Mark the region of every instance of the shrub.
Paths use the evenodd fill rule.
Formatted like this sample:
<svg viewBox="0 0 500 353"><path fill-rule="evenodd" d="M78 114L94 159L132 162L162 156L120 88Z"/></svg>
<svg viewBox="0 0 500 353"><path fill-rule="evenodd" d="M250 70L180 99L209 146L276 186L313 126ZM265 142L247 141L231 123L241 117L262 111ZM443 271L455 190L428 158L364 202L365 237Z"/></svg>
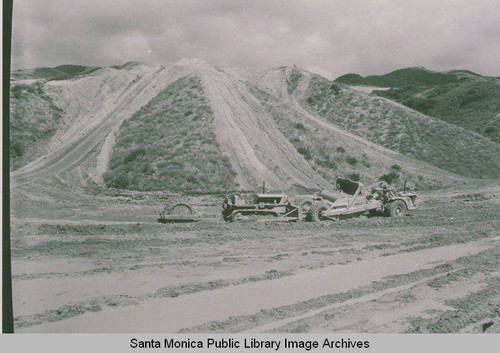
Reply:
<svg viewBox="0 0 500 353"><path fill-rule="evenodd" d="M125 157L124 162L127 163L131 162L137 158L137 157L142 156L146 154L146 152L144 148L138 148L133 150Z"/></svg>
<svg viewBox="0 0 500 353"><path fill-rule="evenodd" d="M359 181L360 179L360 174L358 173L351 173L347 175L347 179L348 178L353 181Z"/></svg>
<svg viewBox="0 0 500 353"><path fill-rule="evenodd" d="M306 160L310 160L312 157L309 148L306 146L300 146L297 150L299 153L303 155L303 156Z"/></svg>
<svg viewBox="0 0 500 353"><path fill-rule="evenodd" d="M21 142L15 141L16 142L11 142L10 149L10 150L12 157L19 157L23 155L25 147L24 146Z"/></svg>
<svg viewBox="0 0 500 353"><path fill-rule="evenodd" d="M400 166L401 165L395 164L391 166L391 170L392 169L396 171L401 171L402 169L402 167Z"/></svg>
<svg viewBox="0 0 500 353"><path fill-rule="evenodd" d="M384 181L388 183L388 184L392 184L394 182L398 180L399 176L397 173L393 172L390 173L382 175L379 179L380 181Z"/></svg>
<svg viewBox="0 0 500 353"><path fill-rule="evenodd" d="M306 130L305 126L301 123L297 123L294 125L295 129L303 131L307 131Z"/></svg>
<svg viewBox="0 0 500 353"><path fill-rule="evenodd" d="M488 127L484 130L485 134L494 134L495 132L495 128L491 126L489 127Z"/></svg>
<svg viewBox="0 0 500 353"><path fill-rule="evenodd" d="M353 165L353 166L357 164L357 162L356 158L349 156L346 157L346 162L351 165Z"/></svg>
<svg viewBox="0 0 500 353"><path fill-rule="evenodd" d="M125 189L129 186L130 182L129 178L125 175L123 174L119 175L114 178L108 173L104 175L104 179L108 186L114 188L121 189Z"/></svg>
<svg viewBox="0 0 500 353"><path fill-rule="evenodd" d="M336 148L336 151L340 153L345 153L346 151L344 150L346 149L341 146L340 146Z"/></svg>
<svg viewBox="0 0 500 353"><path fill-rule="evenodd" d="M333 90L334 94L338 94L340 91L341 90L339 86L335 84L332 84L330 87L331 90Z"/></svg>
<svg viewBox="0 0 500 353"><path fill-rule="evenodd" d="M315 159L316 164L317 164L320 166L325 167L331 169L336 169L337 167L336 163L328 157L324 157L326 158L319 159Z"/></svg>

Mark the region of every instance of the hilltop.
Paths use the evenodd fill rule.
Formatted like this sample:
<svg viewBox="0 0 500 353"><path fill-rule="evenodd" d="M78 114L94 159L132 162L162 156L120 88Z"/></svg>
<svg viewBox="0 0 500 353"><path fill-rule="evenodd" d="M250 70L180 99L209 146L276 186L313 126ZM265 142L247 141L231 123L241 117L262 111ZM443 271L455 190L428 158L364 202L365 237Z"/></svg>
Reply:
<svg viewBox="0 0 500 353"><path fill-rule="evenodd" d="M469 178L499 178L500 168L498 144L471 131L421 113L390 100L361 92L344 83L334 82L295 67L282 67L266 69L240 69L215 67L201 60L184 59L169 67L152 67L135 62L113 67L92 68L61 65L43 76L37 69L12 73L12 103L11 135L15 152L11 154L14 183L20 184L56 176L72 182L143 191L168 190L192 193L219 192L232 189L255 190L264 180L270 190L310 190L332 187L339 176L370 183L381 179L400 185L404 179L421 188L440 186ZM34 106L43 105L43 114L35 114ZM26 127L27 117L38 122ZM457 80L465 73L452 73ZM431 74L433 82L442 77ZM68 75L65 79L57 73L62 72ZM28 145L21 148L14 143ZM391 77L401 77L401 72Z"/></svg>
<svg viewBox="0 0 500 353"><path fill-rule="evenodd" d="M461 80L454 75L445 73L435 72L422 68L415 67L397 70L384 75L375 75L363 77L357 74L348 74L338 77L334 82L350 85L361 85L383 87L394 87L417 86L427 86L440 85L459 82Z"/></svg>
<svg viewBox="0 0 500 353"><path fill-rule="evenodd" d="M434 72L420 68L409 68L395 71L385 75L362 77L353 73L336 78L335 82L353 86L361 86L384 87L380 90L373 90L373 94L390 99L422 113L465 128L480 134L496 142L500 142L500 78L483 76L466 70L456 70L444 72Z"/></svg>

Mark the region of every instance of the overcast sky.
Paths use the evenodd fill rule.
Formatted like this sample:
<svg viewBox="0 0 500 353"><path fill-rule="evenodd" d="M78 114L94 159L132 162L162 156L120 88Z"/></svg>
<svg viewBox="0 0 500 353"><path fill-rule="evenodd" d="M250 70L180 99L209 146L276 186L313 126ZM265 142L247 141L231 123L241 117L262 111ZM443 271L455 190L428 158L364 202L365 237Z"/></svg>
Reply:
<svg viewBox="0 0 500 353"><path fill-rule="evenodd" d="M214 65L244 67L269 67L295 64L304 69L321 74L331 79L352 72L364 75L381 74L409 66L422 66L432 70L468 69L484 75L500 76L500 0L494 0L362 0L245 0L84 0L14 0L12 65L13 69L72 64L106 66L120 64L130 61L169 65L185 57L205 60Z"/></svg>

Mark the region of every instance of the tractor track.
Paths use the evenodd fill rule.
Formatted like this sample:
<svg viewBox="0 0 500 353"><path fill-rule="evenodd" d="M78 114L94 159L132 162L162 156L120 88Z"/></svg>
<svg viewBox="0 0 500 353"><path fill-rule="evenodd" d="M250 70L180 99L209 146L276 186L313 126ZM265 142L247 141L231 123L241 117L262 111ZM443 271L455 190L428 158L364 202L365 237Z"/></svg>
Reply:
<svg viewBox="0 0 500 353"><path fill-rule="evenodd" d="M74 143L64 146L44 157L11 174L11 188L36 181L59 174L75 166L102 141L106 138L116 124L120 123L126 116L120 116L120 112L124 111L131 106L133 102L151 83L151 77L140 79L130 92L124 92L120 97L114 109L94 128L84 136Z"/></svg>
<svg viewBox="0 0 500 353"><path fill-rule="evenodd" d="M132 306L105 308L97 312L90 312L58 322L47 322L40 325L21 328L20 332L172 332L192 328L197 331L196 327L203 324L214 323L228 318L254 314L259 311L293 304L330 294L346 292L392 275L404 274L424 269L428 269L464 256L471 256L498 244L499 237L462 244L457 244L436 248L428 248L410 253L402 253L387 257L381 257L338 266L333 266L307 271L269 281L263 281L232 286L169 298L154 299ZM255 332L283 325L280 321L260 328L251 328L248 332ZM370 296L384 295L392 291L380 292L359 298L360 301L374 299ZM406 286L394 287L391 291L403 290ZM304 317L317 314L315 310L304 315ZM289 318L292 322L298 318Z"/></svg>

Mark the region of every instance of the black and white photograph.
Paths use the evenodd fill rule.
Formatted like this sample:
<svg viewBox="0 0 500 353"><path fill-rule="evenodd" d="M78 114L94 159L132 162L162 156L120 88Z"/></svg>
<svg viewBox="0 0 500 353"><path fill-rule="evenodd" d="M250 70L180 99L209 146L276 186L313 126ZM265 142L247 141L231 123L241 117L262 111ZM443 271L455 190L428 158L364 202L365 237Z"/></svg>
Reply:
<svg viewBox="0 0 500 353"><path fill-rule="evenodd" d="M229 0L17 0L13 2L9 105L8 162L10 210L10 251L13 331L17 333L91 333L214 334L256 334L255 347L269 351L304 348L292 338L308 334L346 334L466 334L500 336L500 1L485 0L467 1ZM286 334L285 342L261 340L257 334ZM134 338L129 347L156 348ZM175 349L194 343L172 340Z"/></svg>

